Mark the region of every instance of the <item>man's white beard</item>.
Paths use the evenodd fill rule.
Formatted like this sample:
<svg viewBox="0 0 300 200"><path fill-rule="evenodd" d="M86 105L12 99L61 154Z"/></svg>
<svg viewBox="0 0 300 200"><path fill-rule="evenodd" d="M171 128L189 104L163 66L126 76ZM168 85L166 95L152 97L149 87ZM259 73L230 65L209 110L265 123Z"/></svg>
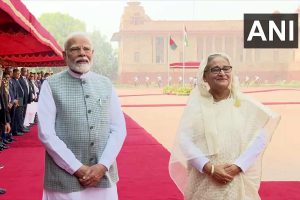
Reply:
<svg viewBox="0 0 300 200"><path fill-rule="evenodd" d="M90 70L91 66L91 64L89 63L82 64L70 63L69 66L71 70L82 74L86 73Z"/></svg>

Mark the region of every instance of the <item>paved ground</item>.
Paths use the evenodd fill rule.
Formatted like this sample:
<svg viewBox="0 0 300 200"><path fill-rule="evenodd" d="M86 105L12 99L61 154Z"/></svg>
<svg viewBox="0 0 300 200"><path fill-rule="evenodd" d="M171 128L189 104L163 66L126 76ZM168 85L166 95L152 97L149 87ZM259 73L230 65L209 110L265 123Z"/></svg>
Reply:
<svg viewBox="0 0 300 200"><path fill-rule="evenodd" d="M178 124L184 107L182 105L187 101L187 97L185 96L162 95L162 90L154 88L133 88L129 89L117 89L124 112L126 113L141 125L159 141L163 146L169 150L172 146ZM299 126L300 104L290 105L292 104L285 104L281 105L271 105L270 108L282 115L282 119L264 156L263 167L263 180L295 180L300 181L300 175L299 171L300 167L300 162L299 158L300 146ZM275 90L275 91L248 93L250 95L263 102L300 102L300 90ZM243 91L256 91L267 90L271 88L248 88ZM153 106L149 107L142 106L137 108L137 105L161 105L162 103L168 106L158 107ZM175 104L175 106L170 106L170 104ZM124 107L130 105L134 107Z"/></svg>

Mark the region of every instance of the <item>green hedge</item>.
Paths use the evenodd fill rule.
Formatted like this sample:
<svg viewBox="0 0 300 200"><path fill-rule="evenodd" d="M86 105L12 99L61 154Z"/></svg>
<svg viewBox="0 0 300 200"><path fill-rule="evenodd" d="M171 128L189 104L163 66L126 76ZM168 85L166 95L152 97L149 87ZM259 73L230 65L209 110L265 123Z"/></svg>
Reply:
<svg viewBox="0 0 300 200"><path fill-rule="evenodd" d="M189 95L192 90L192 87L186 86L167 86L163 88L163 93L165 94L180 95Z"/></svg>

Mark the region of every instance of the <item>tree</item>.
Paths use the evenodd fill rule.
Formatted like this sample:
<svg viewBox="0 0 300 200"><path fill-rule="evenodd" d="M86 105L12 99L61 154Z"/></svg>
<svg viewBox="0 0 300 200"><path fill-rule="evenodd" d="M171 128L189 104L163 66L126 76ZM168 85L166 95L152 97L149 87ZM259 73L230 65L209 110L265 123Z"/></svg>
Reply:
<svg viewBox="0 0 300 200"><path fill-rule="evenodd" d="M73 32L85 32L86 30L86 24L82 21L78 20L67 14L63 14L58 12L54 13L46 13L42 14L39 18L40 23L53 35L61 46L62 47L65 40L68 35Z"/></svg>
<svg viewBox="0 0 300 200"><path fill-rule="evenodd" d="M113 80L117 78L118 64L117 57L117 53L112 47L110 43L108 42L106 37L102 36L99 31L95 31L90 34L93 45L94 51L94 55L93 66L92 70L98 73L106 76ZM86 27L85 23L67 14L63 14L58 12L56 13L46 13L41 15L39 19L40 23L50 32L62 47L65 40L68 35L73 32L86 32ZM54 73L58 72L62 70L61 68L52 68Z"/></svg>
<svg viewBox="0 0 300 200"><path fill-rule="evenodd" d="M86 30L86 26L84 22L74 18L70 15L57 12L55 13L46 13L42 14L39 18L39 22L52 34L57 41L59 45L63 48L64 42L66 38L70 33L75 32L85 32ZM57 73L63 70L65 68L61 68L56 67L52 68L46 68L42 70L45 71L52 71L55 73Z"/></svg>
<svg viewBox="0 0 300 200"><path fill-rule="evenodd" d="M108 77L113 80L116 80L117 77L118 67L117 53L112 47L110 43L108 42L106 37L101 35L100 31L95 31L91 33L91 39L93 44L94 52L93 66L92 70L100 74L102 74Z"/></svg>

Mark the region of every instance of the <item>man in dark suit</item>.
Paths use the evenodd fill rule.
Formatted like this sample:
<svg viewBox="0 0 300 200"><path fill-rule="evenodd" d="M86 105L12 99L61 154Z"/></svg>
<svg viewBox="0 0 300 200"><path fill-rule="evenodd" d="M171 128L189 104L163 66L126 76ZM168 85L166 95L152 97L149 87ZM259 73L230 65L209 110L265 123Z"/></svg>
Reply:
<svg viewBox="0 0 300 200"><path fill-rule="evenodd" d="M27 78L27 69L25 68L21 68L21 75L19 79L19 81L21 85L24 92L24 96L23 107L24 108L23 117L25 117L27 107L27 103L28 104L32 102L32 93L30 85L29 87L29 82Z"/></svg>
<svg viewBox="0 0 300 200"><path fill-rule="evenodd" d="M0 129L1 135L4 133L9 133L10 131L10 119L8 107L8 102L6 97L5 96L5 90L4 85L2 82L3 72L0 68ZM1 140L0 146L0 150L2 150L6 148L6 146Z"/></svg>
<svg viewBox="0 0 300 200"><path fill-rule="evenodd" d="M38 71L37 75L35 83L36 81L36 85L40 92L42 82L41 79L41 73L39 72Z"/></svg>
<svg viewBox="0 0 300 200"><path fill-rule="evenodd" d="M8 72L4 72L3 75L2 80L4 81L2 82L3 88L3 92L5 101L7 101L8 112L9 110L9 113L11 109L13 105L13 103L11 97L12 94L10 93L11 91L9 89L9 82L11 78L11 77ZM4 132L4 134L2 133L3 142L6 144L12 143L15 140L12 135L11 132ZM10 126L12 126L11 123Z"/></svg>
<svg viewBox="0 0 300 200"><path fill-rule="evenodd" d="M0 68L0 131L10 132L10 126L9 121L10 123L10 118L8 108L8 104L7 99L6 101L3 91L4 93L4 88L2 84L2 80L3 72ZM2 194L6 193L6 190L2 188L0 188L0 194ZM4 166L0 164L1 165L0 169L4 167Z"/></svg>
<svg viewBox="0 0 300 200"><path fill-rule="evenodd" d="M24 121L26 114L27 108L27 104L30 104L33 100L32 96L32 92L33 92L29 84L27 77L28 72L26 68L21 68L21 75L19 79L19 81L21 85L24 92L23 107L23 112L22 110L23 117L22 122L23 125ZM23 127L23 132L27 132L30 130L26 127Z"/></svg>
<svg viewBox="0 0 300 200"><path fill-rule="evenodd" d="M36 92L34 87L36 87L34 77L34 73L31 73L31 71L28 79L28 84L31 92L30 97L31 95L31 100L30 104L31 103L35 100L36 96Z"/></svg>
<svg viewBox="0 0 300 200"><path fill-rule="evenodd" d="M11 110L12 132L12 134L16 136L20 136L23 135L24 130L23 129L24 118L23 117L23 112L24 92L22 87L18 80L20 77L20 70L18 69L14 69L13 72L13 76L11 80L10 81L10 87L9 85L10 94L12 94L11 99L12 97L13 106Z"/></svg>

